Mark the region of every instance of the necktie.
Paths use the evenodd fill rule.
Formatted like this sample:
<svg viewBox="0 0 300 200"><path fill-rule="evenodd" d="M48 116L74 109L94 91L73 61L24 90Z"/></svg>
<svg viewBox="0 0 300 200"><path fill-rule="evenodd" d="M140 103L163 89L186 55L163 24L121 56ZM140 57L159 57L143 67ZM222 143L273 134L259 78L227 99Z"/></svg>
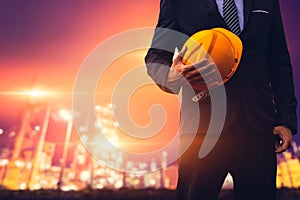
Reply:
<svg viewBox="0 0 300 200"><path fill-rule="evenodd" d="M239 35L241 31L240 29L238 15L237 9L235 4L234 0L224 0L223 5L223 17L225 22L230 30L237 35Z"/></svg>

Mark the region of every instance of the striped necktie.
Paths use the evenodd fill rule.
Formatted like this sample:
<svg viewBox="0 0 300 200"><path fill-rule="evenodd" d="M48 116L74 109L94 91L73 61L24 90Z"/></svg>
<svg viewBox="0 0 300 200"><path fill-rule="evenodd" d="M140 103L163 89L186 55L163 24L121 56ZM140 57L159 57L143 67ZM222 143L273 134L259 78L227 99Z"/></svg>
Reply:
<svg viewBox="0 0 300 200"><path fill-rule="evenodd" d="M223 5L223 17L225 22L230 30L237 35L239 35L241 31L240 29L239 22L238 14L236 6L234 0L224 0Z"/></svg>

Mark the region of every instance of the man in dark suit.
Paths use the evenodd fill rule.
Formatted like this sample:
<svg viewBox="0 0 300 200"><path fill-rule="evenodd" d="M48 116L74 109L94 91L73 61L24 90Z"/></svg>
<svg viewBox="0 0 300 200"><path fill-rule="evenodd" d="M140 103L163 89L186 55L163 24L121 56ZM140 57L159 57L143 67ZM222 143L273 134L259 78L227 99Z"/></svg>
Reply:
<svg viewBox="0 0 300 200"><path fill-rule="evenodd" d="M197 133L192 143L179 159L179 177L177 189L179 200L206 200L217 199L219 191L228 172L233 176L235 195L237 199L275 200L276 160L276 153L284 151L289 147L293 135L297 130L296 101L295 97L291 63L284 33L279 4L279 0L235 0L239 23L239 30L236 34L240 37L243 44L243 51L241 60L237 71L231 79L224 85L226 93L227 107L225 122L221 135L213 149L203 158L198 157L199 150L207 133L208 125L216 123L211 118L211 100L209 96L197 102L193 101L192 97L182 79L188 81L195 93L199 92L196 83L206 75L201 70L210 68L211 64L204 60L188 65L183 64L181 58L187 49L183 45L186 39L185 37L175 37L174 31L190 36L199 31L219 27L231 30L224 18L223 0L161 0L159 19L152 43L145 59L148 73L162 90L177 94L182 87L181 123L180 128L183 140L189 133L189 127L192 121L197 124ZM199 122L194 122L192 117L195 110L191 109L196 104L199 108L201 115ZM183 49L173 61L174 49ZM275 138L279 138L281 142L275 146Z"/></svg>

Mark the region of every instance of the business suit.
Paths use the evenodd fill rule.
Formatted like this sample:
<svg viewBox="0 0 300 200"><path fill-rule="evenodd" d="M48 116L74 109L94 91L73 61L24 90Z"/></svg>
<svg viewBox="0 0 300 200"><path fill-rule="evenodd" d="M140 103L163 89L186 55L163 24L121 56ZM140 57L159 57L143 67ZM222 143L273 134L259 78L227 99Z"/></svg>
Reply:
<svg viewBox="0 0 300 200"><path fill-rule="evenodd" d="M251 133L256 140L262 135L269 143L264 147L259 147L261 151L268 151L272 146L272 128L277 125L282 125L287 127L295 134L297 130L297 121L296 110L297 102L295 98L291 63L285 39L278 0L244 0L244 28L239 36L243 44L243 54L237 71L228 83L225 84L227 99L227 113L224 128L222 135L230 135L230 132L248 132L247 137L251 140ZM218 10L215 0L162 0L160 5L161 7L157 27L167 28L178 31L188 36L198 31L217 27L228 28ZM148 73L159 86L164 90L168 92L177 93L182 86L183 88L183 100L181 110L181 130L183 135L188 128L191 114L188 110L190 105L196 103L191 100L189 95L184 95L185 86L180 85L180 81L170 84L168 83L167 78L168 70L159 70L159 64L171 66L172 62L173 53L155 48L157 43L164 40L173 48L181 49L184 42L184 39L170 40L167 35L156 32L153 39L152 48L150 48L145 59L147 66ZM209 123L210 115L210 100L207 99L199 103L200 110L207 114L207 118L199 122L198 136L204 133ZM276 161L270 150L271 163L270 166L272 172L270 179L275 176L274 165ZM221 140L215 149L221 149L225 139ZM191 199L198 197L199 194L191 195ZM227 143L227 147L232 150L231 144ZM212 152L206 159L213 155L218 153ZM271 195L266 199L273 199ZM240 140L233 144L238 145ZM254 139L252 144L256 144Z"/></svg>

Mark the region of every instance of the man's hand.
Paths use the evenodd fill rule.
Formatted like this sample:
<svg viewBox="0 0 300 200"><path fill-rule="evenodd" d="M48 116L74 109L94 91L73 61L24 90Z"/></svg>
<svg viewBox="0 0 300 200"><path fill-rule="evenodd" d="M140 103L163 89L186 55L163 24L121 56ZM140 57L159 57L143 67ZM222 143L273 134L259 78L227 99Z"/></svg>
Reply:
<svg viewBox="0 0 300 200"><path fill-rule="evenodd" d="M206 84L208 88L210 88L218 86L222 84L222 82L220 83L214 78L217 68L214 63L209 63L207 59L205 58L204 58L198 62L188 65L183 64L182 59L187 50L187 47L184 47L179 53L179 54L174 60L169 73L168 75L168 79L169 81L173 81L177 80L182 77L184 77L190 84L194 89L199 89L199 87L200 83L204 83L204 79L206 80L205 84Z"/></svg>
<svg viewBox="0 0 300 200"><path fill-rule="evenodd" d="M273 130L273 134L277 136L281 139L281 142L276 142L275 147L275 151L276 153L280 153L286 151L288 149L292 142L292 135L291 130L283 126L275 126Z"/></svg>

